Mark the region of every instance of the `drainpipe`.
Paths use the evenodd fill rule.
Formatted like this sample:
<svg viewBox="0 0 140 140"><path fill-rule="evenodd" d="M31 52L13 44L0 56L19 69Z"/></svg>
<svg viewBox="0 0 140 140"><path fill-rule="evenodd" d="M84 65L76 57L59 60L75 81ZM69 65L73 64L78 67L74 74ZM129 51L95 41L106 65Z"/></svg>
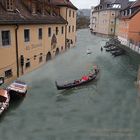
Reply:
<svg viewBox="0 0 140 140"><path fill-rule="evenodd" d="M19 77L19 61L18 56L19 58L18 49L18 37L17 32L19 28L19 26L17 24L15 30L15 34L16 48L16 57L17 71L17 77Z"/></svg>
<svg viewBox="0 0 140 140"><path fill-rule="evenodd" d="M115 10L115 16L114 23L115 21L114 25L115 23L114 28L114 38L116 35L116 31L117 25L116 21L117 23L117 15Z"/></svg>
<svg viewBox="0 0 140 140"><path fill-rule="evenodd" d="M66 46L67 48L67 41L66 43L67 37L67 27L68 23L65 27L65 47L67 50ZM69 8L66 8L66 22L67 20L67 9Z"/></svg>

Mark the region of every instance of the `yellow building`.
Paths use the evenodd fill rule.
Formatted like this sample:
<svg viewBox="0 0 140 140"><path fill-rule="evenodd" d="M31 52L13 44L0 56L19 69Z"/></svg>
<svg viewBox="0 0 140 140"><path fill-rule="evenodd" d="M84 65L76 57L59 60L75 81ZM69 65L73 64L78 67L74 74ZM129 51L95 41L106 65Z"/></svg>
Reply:
<svg viewBox="0 0 140 140"><path fill-rule="evenodd" d="M91 32L93 32L95 34L99 34L107 36L113 36L115 35L116 23L116 18L119 14L119 11L125 7L125 5L130 1L128 0L100 0L100 4L95 7L92 7L91 11L90 24L90 28Z"/></svg>
<svg viewBox="0 0 140 140"><path fill-rule="evenodd" d="M6 82L14 79L37 68L46 62L60 53L65 51L67 48L75 46L76 30L76 12L77 8L69 1L61 0L31 0L33 1L25 0L0 0L0 76L5 77Z"/></svg>
<svg viewBox="0 0 140 140"><path fill-rule="evenodd" d="M74 9L73 5L69 4L69 6L65 4L59 3L58 6L61 6L60 10L60 14L68 23L66 26L66 44L67 48L69 48L75 46L76 40L76 6ZM71 1L67 2L70 3L70 2ZM60 0L55 0L58 1Z"/></svg>

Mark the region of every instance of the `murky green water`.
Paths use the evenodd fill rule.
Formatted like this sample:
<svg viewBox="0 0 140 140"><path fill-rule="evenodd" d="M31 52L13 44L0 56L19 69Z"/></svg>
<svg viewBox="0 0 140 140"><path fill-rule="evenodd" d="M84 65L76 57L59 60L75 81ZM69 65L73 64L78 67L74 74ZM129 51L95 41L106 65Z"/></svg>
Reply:
<svg viewBox="0 0 140 140"><path fill-rule="evenodd" d="M29 85L30 89L25 99L21 102L12 103L9 109L0 120L0 140L140 140L140 98L135 87L134 83L136 79L137 71L137 65L140 58L132 59L129 55L113 58L110 53L100 51L100 46L105 45L104 39L90 34L88 30L79 30L77 36L77 47L70 50L51 61L41 68L22 77ZM98 64L101 70L98 80L82 87L64 91L58 91L55 86L55 80L59 80L59 82L78 78L88 71L89 67L95 63ZM93 53L87 56L86 51L89 47Z"/></svg>

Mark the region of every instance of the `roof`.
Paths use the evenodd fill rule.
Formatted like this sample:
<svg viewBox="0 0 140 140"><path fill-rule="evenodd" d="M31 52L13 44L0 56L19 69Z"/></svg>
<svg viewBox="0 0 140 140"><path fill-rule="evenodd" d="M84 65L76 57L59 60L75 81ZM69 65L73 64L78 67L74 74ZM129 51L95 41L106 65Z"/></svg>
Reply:
<svg viewBox="0 0 140 140"><path fill-rule="evenodd" d="M114 0L100 0L100 4L107 3L112 3L116 1Z"/></svg>
<svg viewBox="0 0 140 140"><path fill-rule="evenodd" d="M121 4L121 9L122 9L126 8L129 2L129 0L101 0L99 5L95 6L97 7L102 5L104 8L102 9L107 10L108 9L112 9L117 10L113 8L112 7L108 8L105 6L108 4Z"/></svg>
<svg viewBox="0 0 140 140"><path fill-rule="evenodd" d="M54 5L61 6L65 6L71 8L75 10L78 10L78 8L74 6L70 0L52 0L52 2Z"/></svg>
<svg viewBox="0 0 140 140"><path fill-rule="evenodd" d="M120 2L121 6L121 9L127 8L126 7L130 4L128 3L132 3L128 0L117 0L113 3L119 4Z"/></svg>
<svg viewBox="0 0 140 140"><path fill-rule="evenodd" d="M136 1L131 7L131 8L140 7L140 1Z"/></svg>
<svg viewBox="0 0 140 140"><path fill-rule="evenodd" d="M21 3L21 0L18 0L16 4L16 10L13 12L7 12L0 3L0 23L1 25L16 24L67 24L67 21L65 19L58 15L53 16L48 14L43 15L38 13L34 15L32 15L31 10L30 12L28 8Z"/></svg>
<svg viewBox="0 0 140 140"><path fill-rule="evenodd" d="M139 12L140 12L140 1L135 1L137 2L129 2L129 4L126 8L121 11L123 11L131 9L133 9L133 11L131 15L124 16L120 15L120 18L123 19L130 19L134 16Z"/></svg>
<svg viewBox="0 0 140 140"><path fill-rule="evenodd" d="M126 6L120 11L123 11L129 9L134 3L135 2L128 2Z"/></svg>

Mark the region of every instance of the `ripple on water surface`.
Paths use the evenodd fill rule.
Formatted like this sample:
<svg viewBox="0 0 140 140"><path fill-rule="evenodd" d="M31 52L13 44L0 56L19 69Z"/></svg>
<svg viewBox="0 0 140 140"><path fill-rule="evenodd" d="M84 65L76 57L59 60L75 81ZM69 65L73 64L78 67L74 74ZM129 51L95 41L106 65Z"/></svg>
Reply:
<svg viewBox="0 0 140 140"><path fill-rule="evenodd" d="M135 88L134 83L136 76L137 67L134 60L133 61L129 55L113 58L109 53L100 51L100 47L105 44L104 38L98 37L90 34L89 30L79 30L77 36L77 46L60 55L42 67L20 78L29 84L30 89L25 99L19 103L13 103L5 114L1 119L0 124L0 135L2 140L49 140L121 140L139 140L140 120L139 122L140 114L140 101L137 95L137 92ZM93 64L98 64L100 68L100 74L98 80L92 82L87 85L69 90L58 91L55 86L55 80L62 82L79 78L90 69ZM93 54L87 55L86 53L87 48L91 50Z"/></svg>

